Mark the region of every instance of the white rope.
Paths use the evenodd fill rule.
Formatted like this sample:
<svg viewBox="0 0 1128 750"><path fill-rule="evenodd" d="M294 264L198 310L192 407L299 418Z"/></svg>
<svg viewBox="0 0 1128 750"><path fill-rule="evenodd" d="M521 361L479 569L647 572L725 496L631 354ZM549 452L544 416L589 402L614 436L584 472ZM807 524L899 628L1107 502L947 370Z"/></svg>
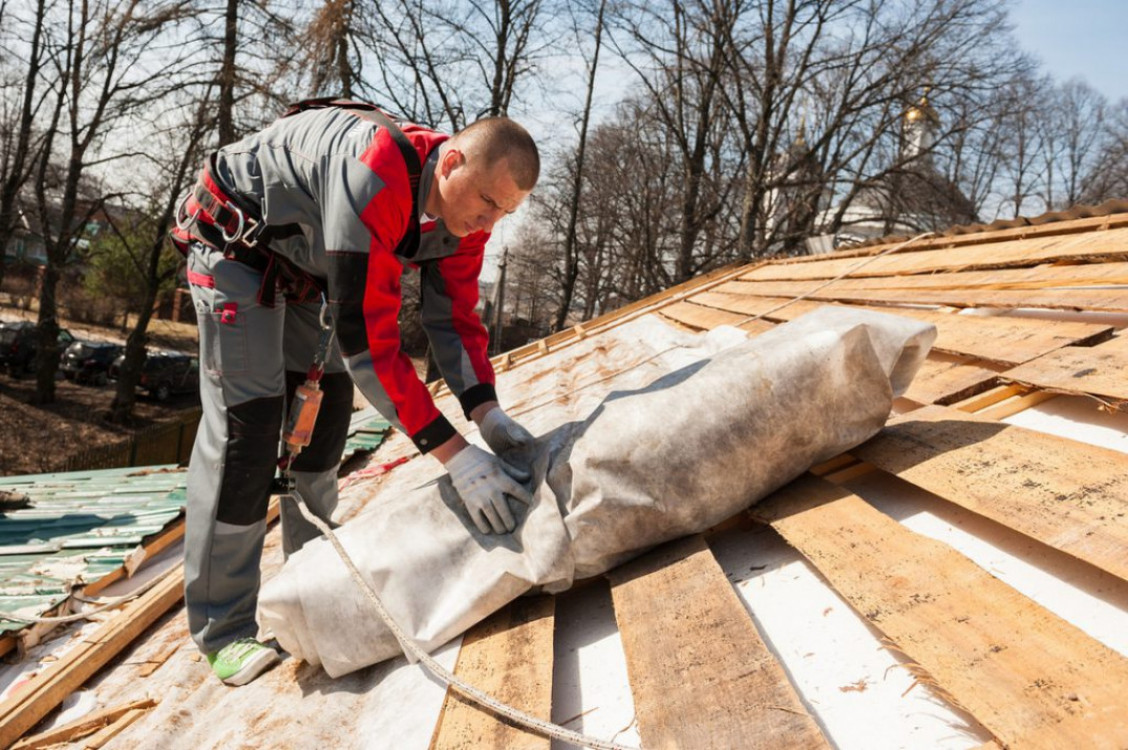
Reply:
<svg viewBox="0 0 1128 750"><path fill-rule="evenodd" d="M350 575L371 602L382 620L399 642L404 651L420 662L441 682L472 701L518 724L548 737L570 743L577 746L595 748L599 750L636 750L631 747L587 736L541 719L501 702L483 691L467 683L452 673L435 660L399 627L370 584L362 575L327 523L315 515L309 510L297 491L293 490L287 496L293 500L304 517L316 526L328 540L343 561Z"/></svg>

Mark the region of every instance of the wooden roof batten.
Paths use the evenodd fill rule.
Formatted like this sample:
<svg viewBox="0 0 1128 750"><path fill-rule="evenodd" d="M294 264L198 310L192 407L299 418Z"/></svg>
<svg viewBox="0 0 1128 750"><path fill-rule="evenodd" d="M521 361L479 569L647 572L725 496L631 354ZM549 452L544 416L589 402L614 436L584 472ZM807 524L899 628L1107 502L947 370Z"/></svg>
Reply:
<svg viewBox="0 0 1128 750"><path fill-rule="evenodd" d="M1024 594L949 545L912 531L854 485L860 475L903 482L927 494L930 503L990 522L1050 554L1065 556L1128 591L1128 570L1120 554L1128 540L1128 495L1120 478L1128 475L1128 456L999 421L1064 392L1123 407L1128 391L1120 382L1128 354L1118 322L959 315L950 307L1028 307L1050 301L1063 310L1128 312L1107 286L1128 283L1128 203L1119 212L921 240L828 287L825 295L779 307L893 243L823 256L726 268L498 357L499 369L518 381L544 357L565 356L639 316L655 316L692 331L737 324L751 336L826 304L858 305L928 319L940 334L921 382L880 436L828 465L823 477L801 477L733 521L779 533L940 700L967 714L983 740L1021 747L1128 746L1128 658ZM642 746L816 748L836 744L757 625L754 612L736 598L707 533L661 547L587 585L606 588L626 657L628 680ZM555 628L567 627L551 597L515 602L467 632L455 672L496 691L537 716L551 717ZM430 737L431 748L548 747L547 741L494 719L448 695ZM160 706L139 717L119 735L126 739L169 730ZM439 406L454 403L451 394L439 389ZM674 601L679 617L663 616ZM270 673L266 680L292 679Z"/></svg>

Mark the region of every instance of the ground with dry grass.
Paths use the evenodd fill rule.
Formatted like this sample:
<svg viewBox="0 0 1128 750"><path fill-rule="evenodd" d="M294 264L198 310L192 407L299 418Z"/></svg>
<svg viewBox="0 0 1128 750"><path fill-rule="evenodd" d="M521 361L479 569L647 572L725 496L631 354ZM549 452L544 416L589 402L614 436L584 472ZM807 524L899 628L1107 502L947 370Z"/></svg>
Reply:
<svg viewBox="0 0 1128 750"><path fill-rule="evenodd" d="M115 382L103 387L76 384L61 378L56 384L56 403L40 406L30 404L35 390L35 376L16 378L5 372L0 374L0 475L7 476L50 472L60 469L69 456L97 447L126 440L137 432L177 417L185 410L199 406L196 395L177 396L164 404L138 393L134 424L127 428L108 424L103 418L114 396ZM196 343L194 326L155 320L150 335L155 346L194 353ZM117 329L105 329L69 323L64 319L61 324L78 338L124 342L124 333ZM0 308L0 320L34 319L35 313L12 308Z"/></svg>

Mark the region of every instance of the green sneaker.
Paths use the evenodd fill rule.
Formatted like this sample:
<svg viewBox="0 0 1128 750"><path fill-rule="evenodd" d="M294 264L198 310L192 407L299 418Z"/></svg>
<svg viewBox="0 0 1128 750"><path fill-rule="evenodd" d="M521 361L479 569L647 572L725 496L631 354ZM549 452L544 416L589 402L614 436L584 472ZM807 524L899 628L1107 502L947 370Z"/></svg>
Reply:
<svg viewBox="0 0 1128 750"><path fill-rule="evenodd" d="M278 653L274 649L259 642L253 638L242 638L231 643L214 653L207 655L207 660L220 680L228 685L239 686L249 683L280 660Z"/></svg>

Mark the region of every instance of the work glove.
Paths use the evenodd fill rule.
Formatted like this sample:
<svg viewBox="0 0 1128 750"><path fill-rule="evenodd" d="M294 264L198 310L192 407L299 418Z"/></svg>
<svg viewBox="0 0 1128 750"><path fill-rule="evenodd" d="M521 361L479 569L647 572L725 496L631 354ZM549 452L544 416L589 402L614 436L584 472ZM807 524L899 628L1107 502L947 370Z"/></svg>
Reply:
<svg viewBox="0 0 1128 750"><path fill-rule="evenodd" d="M512 532L517 526L508 501L511 497L528 505L532 503L532 493L519 482L528 480L529 474L509 465L496 456L474 445L469 445L450 458L445 465L455 489L461 498L472 521L483 534Z"/></svg>
<svg viewBox="0 0 1128 750"><path fill-rule="evenodd" d="M534 444L534 438L530 432L507 415L499 406L490 410L482 419L479 425L480 434L494 454L504 459L512 466L527 466L530 457L528 453Z"/></svg>

